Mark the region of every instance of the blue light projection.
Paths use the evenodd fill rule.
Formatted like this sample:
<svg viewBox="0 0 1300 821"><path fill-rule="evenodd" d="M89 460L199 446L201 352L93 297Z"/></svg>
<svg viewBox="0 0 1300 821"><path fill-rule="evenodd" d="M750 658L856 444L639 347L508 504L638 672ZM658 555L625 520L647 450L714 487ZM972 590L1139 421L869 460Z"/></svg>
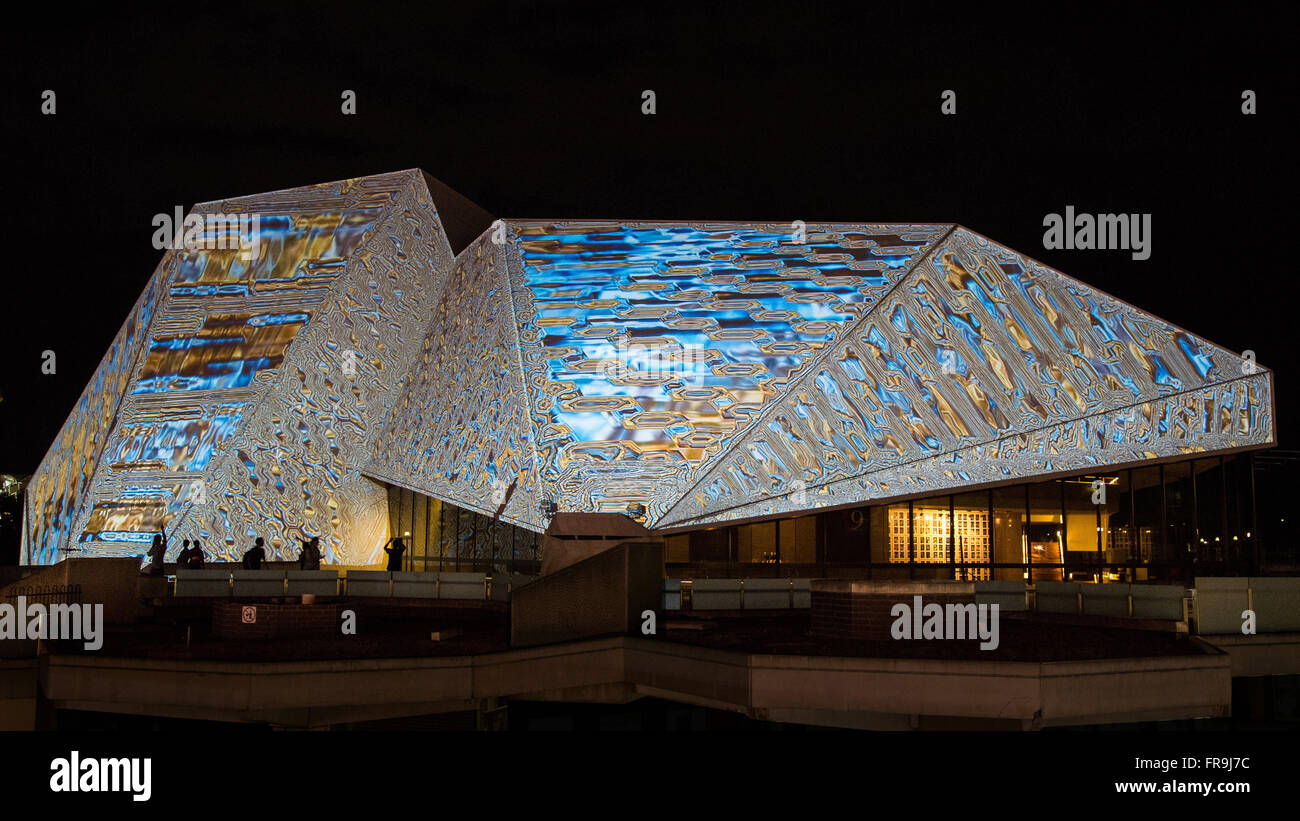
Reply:
<svg viewBox="0 0 1300 821"><path fill-rule="evenodd" d="M679 485L724 448L730 437L752 423L805 361L833 343L845 327L866 314L948 230L943 225L811 225L796 233L794 224L564 223L510 221L515 246L514 297L530 390L541 478L585 496L573 508L623 510L630 504L648 504L652 517L668 498L645 499L646 473L657 472L656 484ZM640 475L610 478L608 466L627 461L655 463Z"/></svg>
<svg viewBox="0 0 1300 821"><path fill-rule="evenodd" d="M1184 454L1254 446L1273 442L1269 373L1244 379L1241 358L959 227L813 367L791 382L765 417L770 423L747 430L658 523L667 528L889 498L893 496ZM789 497L798 488L800 504Z"/></svg>
<svg viewBox="0 0 1300 821"><path fill-rule="evenodd" d="M210 204L215 211L262 214L258 250L192 250L169 254L156 272L28 488L23 558L42 564L77 546L92 555L140 555L153 529L201 539L221 557L236 558L252 537L267 533L274 551L292 554L296 538L320 534L328 559L364 565L387 536L387 495L377 478L474 510L541 531L552 511L643 511L650 528L684 528L1185 455L1274 444L1271 372L957 225L503 220L505 242L491 229L453 255L421 172L401 172ZM191 492L202 479L214 501L196 505Z"/></svg>

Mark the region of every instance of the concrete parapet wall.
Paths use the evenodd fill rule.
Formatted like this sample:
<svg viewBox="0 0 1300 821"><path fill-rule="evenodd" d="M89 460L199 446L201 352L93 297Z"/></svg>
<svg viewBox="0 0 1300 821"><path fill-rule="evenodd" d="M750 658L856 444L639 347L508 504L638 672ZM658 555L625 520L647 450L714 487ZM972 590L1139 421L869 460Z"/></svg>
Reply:
<svg viewBox="0 0 1300 821"><path fill-rule="evenodd" d="M511 646L523 647L602 635L628 634L638 627L643 610L657 611L661 604L660 594L663 575L663 542L626 542L540 578L513 592L511 612Z"/></svg>

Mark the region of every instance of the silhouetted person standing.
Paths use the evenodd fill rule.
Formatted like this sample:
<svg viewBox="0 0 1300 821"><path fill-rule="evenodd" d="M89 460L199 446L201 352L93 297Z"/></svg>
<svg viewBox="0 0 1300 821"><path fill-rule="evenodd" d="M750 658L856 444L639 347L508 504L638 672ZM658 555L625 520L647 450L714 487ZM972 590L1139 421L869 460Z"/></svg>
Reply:
<svg viewBox="0 0 1300 821"><path fill-rule="evenodd" d="M151 547L147 554L151 560L145 571L147 575L159 576L164 575L165 571L164 563L167 546L165 533L159 533L154 535Z"/></svg>
<svg viewBox="0 0 1300 821"><path fill-rule="evenodd" d="M189 558L187 566L190 569L203 569L205 557L200 542L196 539L189 551Z"/></svg>
<svg viewBox="0 0 1300 821"><path fill-rule="evenodd" d="M264 542L262 538L258 537L255 541L255 546L244 554L242 561L243 569L259 570L265 558Z"/></svg>
<svg viewBox="0 0 1300 821"><path fill-rule="evenodd" d="M299 565L302 570L320 570L321 554L319 548L319 537L315 537L309 541L304 540L302 550L299 559Z"/></svg>
<svg viewBox="0 0 1300 821"><path fill-rule="evenodd" d="M402 557L406 548L400 537L395 537L390 541L391 547L386 546L384 550L388 554L387 571L400 571L402 568Z"/></svg>

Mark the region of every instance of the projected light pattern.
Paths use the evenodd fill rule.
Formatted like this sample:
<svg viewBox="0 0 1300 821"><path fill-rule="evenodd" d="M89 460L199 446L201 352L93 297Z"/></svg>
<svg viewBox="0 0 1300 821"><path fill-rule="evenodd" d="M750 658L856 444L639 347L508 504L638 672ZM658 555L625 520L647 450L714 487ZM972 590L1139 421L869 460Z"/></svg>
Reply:
<svg viewBox="0 0 1300 821"><path fill-rule="evenodd" d="M521 375L517 328L511 307L504 251L483 236L460 254L433 311L429 331L402 384L392 415L377 441L366 473L490 516L504 503L503 520L541 531L545 526L537 500L524 387Z"/></svg>
<svg viewBox="0 0 1300 821"><path fill-rule="evenodd" d="M48 564L59 560L61 549L66 549L79 521L90 507L90 488L135 365L143 355L162 289L156 274L148 283L133 309L28 485L25 495L25 523L21 551L23 561L30 564Z"/></svg>
<svg viewBox="0 0 1300 821"><path fill-rule="evenodd" d="M265 215L259 219L258 256L253 260L251 250L203 248L181 251L170 292L179 296L236 296L249 297L286 290L329 292L335 278L343 272L346 261L361 245L380 213L378 207L360 207L341 213L332 212Z"/></svg>
<svg viewBox="0 0 1300 821"><path fill-rule="evenodd" d="M345 266L338 254L354 252L381 213L377 207L352 211L279 215L260 220L258 256L237 248L192 249L178 254L167 298L152 329L151 342L122 412L119 427L94 508L78 539L82 550L92 550L97 540L117 544L139 542L128 534L157 531L163 525L171 526L200 500L207 505L207 468L213 453L238 430L247 407L257 403L283 363L284 356ZM156 495L126 504L120 500L143 482ZM255 385L259 372L267 378ZM204 417L218 422L204 425Z"/></svg>
<svg viewBox="0 0 1300 821"><path fill-rule="evenodd" d="M132 424L124 427L115 451L110 454L108 463L115 470L201 471L206 468L215 450L231 437L238 428L246 403L228 403L211 408L182 408L135 414Z"/></svg>
<svg viewBox="0 0 1300 821"><path fill-rule="evenodd" d="M308 313L311 319L295 335L278 366L257 370L249 387L225 389L231 395L254 390L234 435L216 449L205 472L208 504L191 504L183 495L170 520L177 536L196 535L218 557L237 559L260 535L274 558L297 558L300 539L320 536L325 561L363 566L383 559L381 547L389 535L386 488L359 472L400 392L398 387L419 350L433 304L454 259L423 175L417 171L378 176L239 200L240 209L251 211L322 209L345 215L364 210L373 215L373 224L360 240L353 231L361 223L345 216L336 222L349 238L347 260L308 261L283 268L300 272L330 269L336 273L334 285L318 299L299 299L295 305L279 301L283 288L238 312L246 315ZM338 249L341 243L317 233L317 248ZM299 222L319 227L322 222L309 218ZM284 325L252 323L251 327L272 328Z"/></svg>
<svg viewBox="0 0 1300 821"><path fill-rule="evenodd" d="M285 314L233 315L208 315L197 334L172 338L155 338L144 367L144 372L133 393L156 393L166 391L194 391L244 387L250 384L258 370L279 367L285 351L311 316L307 312Z"/></svg>
<svg viewBox="0 0 1300 821"><path fill-rule="evenodd" d="M650 528L685 528L1275 443L1272 373L1245 368L1240 357L958 226L934 225L502 221L453 255L429 184L421 172L401 172L201 205L203 213L261 215L258 250L216 249L167 253L29 486L24 515L24 560L43 564L78 546L90 555L142 555L152 531L165 527L177 549L184 538L200 538L213 558L236 559L260 535L276 559L296 557L298 539L321 536L326 560L362 566L377 561L388 532L388 482L485 514L541 532L550 510L627 512L640 505ZM483 230L490 217L457 209L458 231Z"/></svg>
<svg viewBox="0 0 1300 821"><path fill-rule="evenodd" d="M1273 432L1267 377L1244 380L1240 358L963 229L958 229L864 320L786 390L762 424L753 426L660 524L670 526L795 510L787 496L796 485L817 505L843 504L971 483L1032 476L1050 472L1272 442ZM1214 423L1197 429L1176 420L1207 413ZM1199 390L1208 382L1222 392L1203 409Z"/></svg>
<svg viewBox="0 0 1300 821"><path fill-rule="evenodd" d="M421 175L405 172L199 206L195 212L260 214L257 254L241 248L200 248L167 254L150 284L152 312L132 355L119 358L117 424L98 443L104 455L86 467L91 499L53 526L33 526L29 562L54 562L61 547L93 555L141 555L154 531L165 527L176 550L184 538L202 538L211 558L238 558L256 535L265 537L273 555L296 556L297 539L320 535L328 557L369 562L386 536L373 525L385 517L382 486L358 474L347 455L361 452L403 369L382 360L405 358L403 337L415 340L425 327L428 290L419 283L452 258ZM377 239L375 230L386 213L404 221ZM342 360L345 349L356 357L356 377L347 379ZM367 247L378 247L379 262L357 259ZM65 455L55 446L45 463L55 465Z"/></svg>
<svg viewBox="0 0 1300 821"><path fill-rule="evenodd" d="M630 223L558 223L510 221L516 251L512 271L542 482L555 483L574 509L625 510L629 504L646 504L652 512L664 510L684 481L781 392L786 380L812 355L834 342L844 326L866 314L948 229L931 225L846 225Z"/></svg>

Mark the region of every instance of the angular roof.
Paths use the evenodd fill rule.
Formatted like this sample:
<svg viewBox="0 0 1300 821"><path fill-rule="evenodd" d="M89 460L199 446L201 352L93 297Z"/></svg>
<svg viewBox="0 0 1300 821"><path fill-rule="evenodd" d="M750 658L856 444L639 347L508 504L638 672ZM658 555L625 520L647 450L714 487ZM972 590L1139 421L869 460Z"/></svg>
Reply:
<svg viewBox="0 0 1300 821"><path fill-rule="evenodd" d="M210 212L263 214L264 251L257 261L223 251L169 252L30 486L27 534L32 562L74 542L94 552L139 551L157 526L236 556L255 533L277 545L319 534L335 561L371 562L387 530L386 499L377 478L540 531L554 512L639 512L649 528L688 527L1181 455L1273 444L1272 374L1227 351L957 225L855 224L497 220L420 172L403 172L200 206ZM218 499L194 505L184 485L200 477ZM342 358L350 350L358 368L344 377Z"/></svg>

